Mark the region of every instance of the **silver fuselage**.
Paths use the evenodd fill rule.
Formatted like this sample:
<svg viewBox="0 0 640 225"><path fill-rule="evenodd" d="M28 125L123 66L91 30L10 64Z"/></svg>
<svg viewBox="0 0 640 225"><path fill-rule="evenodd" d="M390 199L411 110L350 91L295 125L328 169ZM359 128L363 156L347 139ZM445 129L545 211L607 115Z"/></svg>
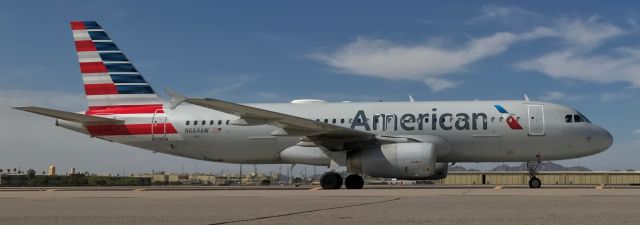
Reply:
<svg viewBox="0 0 640 225"><path fill-rule="evenodd" d="M296 104L289 103L275 104L246 104L254 107L324 122L369 132L383 136L396 137L408 137L418 140L430 141L435 137L440 140L436 152L438 162L514 162L538 160L556 160L582 157L602 152L612 144L612 136L604 129L589 122L567 122L566 116L580 114L571 108L551 103L531 101L435 101L431 102L358 102ZM100 138L157 152L196 159L220 162L265 164L284 163L279 156L281 151L297 144L302 137L292 136L276 136L271 134L278 128L270 125L246 126L229 125L226 123L239 117L190 104L184 104L171 111L167 105L162 115L104 115L111 118L125 120L128 124L163 122L171 123L177 133L167 134L165 129L155 129L155 133L150 135L122 135L100 136ZM82 132L81 128L60 120L62 126ZM522 129L514 129L507 121L511 116ZM505 111L499 112L498 105Z"/></svg>

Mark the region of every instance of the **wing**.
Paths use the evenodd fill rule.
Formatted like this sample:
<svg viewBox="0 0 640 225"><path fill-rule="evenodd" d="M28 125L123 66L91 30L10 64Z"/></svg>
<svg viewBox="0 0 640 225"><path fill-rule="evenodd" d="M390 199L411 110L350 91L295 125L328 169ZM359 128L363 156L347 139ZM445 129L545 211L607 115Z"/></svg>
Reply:
<svg viewBox="0 0 640 225"><path fill-rule="evenodd" d="M375 134L371 133L325 123L295 116L253 107L224 101L210 98L188 98L182 97L170 91L166 91L172 96L172 108L183 102L187 102L192 104L238 116L239 118L230 122L233 125L248 126L269 124L278 128L271 133L275 136L305 136L308 140L333 150L349 150L379 144Z"/></svg>
<svg viewBox="0 0 640 225"><path fill-rule="evenodd" d="M70 112L63 111L39 107L30 106L28 107L14 107L14 109L51 117L64 120L81 123L87 125L115 124L121 124L125 121L113 119L101 117L87 115Z"/></svg>

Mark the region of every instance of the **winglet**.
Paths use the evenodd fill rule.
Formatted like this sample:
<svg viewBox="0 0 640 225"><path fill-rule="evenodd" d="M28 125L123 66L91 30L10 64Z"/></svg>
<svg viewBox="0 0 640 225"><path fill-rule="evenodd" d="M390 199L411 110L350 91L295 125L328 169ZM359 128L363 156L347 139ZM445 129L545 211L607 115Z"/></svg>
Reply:
<svg viewBox="0 0 640 225"><path fill-rule="evenodd" d="M528 98L527 94L524 94L525 101L528 101L526 102L530 101L529 96Z"/></svg>
<svg viewBox="0 0 640 225"><path fill-rule="evenodd" d="M170 103L170 109L172 110L176 108L179 105L186 100L186 97L183 96L178 93L167 88L165 89L164 89L171 98Z"/></svg>
<svg viewBox="0 0 640 225"><path fill-rule="evenodd" d="M409 101L411 102L415 102L415 100L412 95L409 95Z"/></svg>

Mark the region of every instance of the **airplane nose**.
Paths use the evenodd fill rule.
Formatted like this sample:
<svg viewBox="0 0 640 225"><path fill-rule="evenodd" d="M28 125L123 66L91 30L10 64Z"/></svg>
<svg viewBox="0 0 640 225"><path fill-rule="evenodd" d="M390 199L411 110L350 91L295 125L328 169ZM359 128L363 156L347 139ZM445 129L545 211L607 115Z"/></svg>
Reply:
<svg viewBox="0 0 640 225"><path fill-rule="evenodd" d="M613 138L612 136L606 129L599 127L599 132L598 143L601 149L599 150L603 151L609 148L613 143Z"/></svg>

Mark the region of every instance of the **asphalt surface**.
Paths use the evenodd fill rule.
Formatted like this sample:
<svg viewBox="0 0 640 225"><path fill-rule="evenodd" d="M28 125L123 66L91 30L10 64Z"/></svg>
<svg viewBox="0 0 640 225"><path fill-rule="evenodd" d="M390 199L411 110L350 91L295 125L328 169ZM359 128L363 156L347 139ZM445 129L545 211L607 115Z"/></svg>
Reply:
<svg viewBox="0 0 640 225"><path fill-rule="evenodd" d="M534 189L505 187L501 188L441 188L407 188L348 190L312 190L305 188L286 190L278 189L254 190L246 188L242 190L209 189L197 190L189 189L171 190L138 189L92 190L46 189L38 190L0 189L0 224L116 224L120 225L137 224L331 224L512 224L640 224L640 188L596 188L592 187L572 188L548 188Z"/></svg>

